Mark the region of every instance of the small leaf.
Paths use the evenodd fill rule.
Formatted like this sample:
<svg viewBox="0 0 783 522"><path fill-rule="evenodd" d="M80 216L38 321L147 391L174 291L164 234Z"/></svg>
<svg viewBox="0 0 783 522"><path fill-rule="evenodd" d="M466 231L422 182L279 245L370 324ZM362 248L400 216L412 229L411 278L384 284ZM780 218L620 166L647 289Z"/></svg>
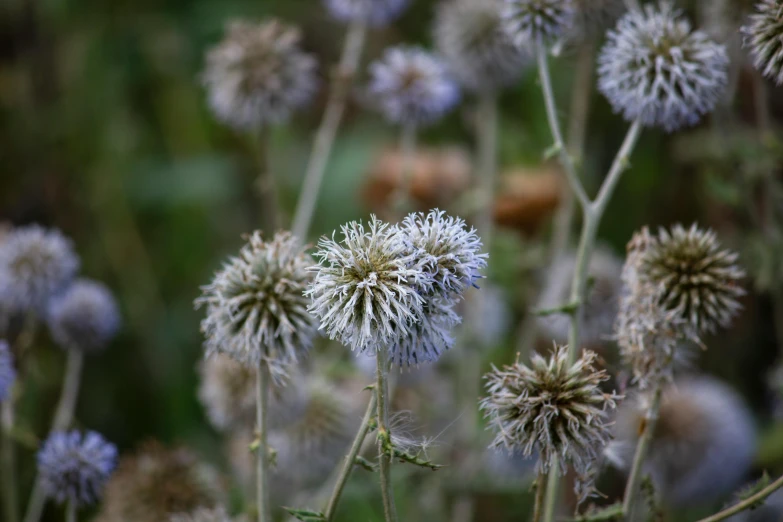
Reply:
<svg viewBox="0 0 783 522"><path fill-rule="evenodd" d="M326 516L321 512L304 509L299 509L287 507L282 508L290 514L290 515L303 522L326 522Z"/></svg>
<svg viewBox="0 0 783 522"><path fill-rule="evenodd" d="M359 466L370 472L376 472L376 465L375 465L366 459L360 456L357 456L354 461L354 464Z"/></svg>

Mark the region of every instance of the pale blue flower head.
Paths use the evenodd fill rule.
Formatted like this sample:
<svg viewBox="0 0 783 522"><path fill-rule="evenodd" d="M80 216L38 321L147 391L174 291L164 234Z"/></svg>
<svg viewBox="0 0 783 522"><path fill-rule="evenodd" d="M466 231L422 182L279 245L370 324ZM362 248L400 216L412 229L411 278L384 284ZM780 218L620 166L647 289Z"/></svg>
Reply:
<svg viewBox="0 0 783 522"><path fill-rule="evenodd" d="M461 318L454 310L455 302L451 299L434 296L427 298L422 307L422 312L418 321L408 324L401 338L389 348L389 357L392 363L401 368L434 362L446 351L454 345L455 340L450 331L461 322Z"/></svg>
<svg viewBox="0 0 783 522"><path fill-rule="evenodd" d="M16 379L16 371L14 365L13 357L7 342L3 340L0 340L0 402L4 401L10 395L12 387Z"/></svg>
<svg viewBox="0 0 783 522"><path fill-rule="evenodd" d="M10 233L0 245L0 296L4 302L14 310L25 311L43 312L48 300L70 282L79 268L79 260L73 249L72 242L56 229L46 229L36 224L17 228Z"/></svg>
<svg viewBox="0 0 783 522"><path fill-rule="evenodd" d="M505 0L503 15L507 31L518 47L527 48L536 45L539 39L546 41L558 38L573 25L576 12L573 0Z"/></svg>
<svg viewBox="0 0 783 522"><path fill-rule="evenodd" d="M116 465L117 457L117 450L115 446L104 439L100 434L90 431L83 434L77 431L57 432L50 435L37 455L39 474L44 492L59 503L73 502L80 506L95 504L102 496L104 487Z"/></svg>
<svg viewBox="0 0 783 522"><path fill-rule="evenodd" d="M371 103L375 104L387 119L395 123L420 126L434 123L455 106L460 97L458 86L451 77L445 64L440 58L420 48L412 47L396 47L386 50L381 58L370 66L370 82L368 88Z"/></svg>
<svg viewBox="0 0 783 522"><path fill-rule="evenodd" d="M325 0L326 5L333 17L339 20L347 22L359 21L363 20L371 26L380 26L388 24L397 18L409 4L411 0Z"/></svg>
<svg viewBox="0 0 783 522"><path fill-rule="evenodd" d="M705 115L713 110L727 86L729 60L725 47L710 40L706 33L692 29L690 24L670 2L664 1L656 5L646 5L643 10L632 10L621 18L616 28L608 33L608 40L599 57L599 89L607 98L614 110L630 121L638 119L646 126L662 127L668 132L696 124Z"/></svg>
<svg viewBox="0 0 783 522"><path fill-rule="evenodd" d="M48 309L47 320L53 340L64 349L75 349L87 352L102 350L116 334L120 325L120 316L116 302L109 289L101 283L86 279L77 279L66 290L52 299Z"/></svg>

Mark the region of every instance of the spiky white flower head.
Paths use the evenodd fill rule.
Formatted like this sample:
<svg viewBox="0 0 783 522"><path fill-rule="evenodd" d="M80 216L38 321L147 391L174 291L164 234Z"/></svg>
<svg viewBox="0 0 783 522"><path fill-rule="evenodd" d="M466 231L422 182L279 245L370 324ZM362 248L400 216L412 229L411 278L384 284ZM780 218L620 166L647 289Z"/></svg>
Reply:
<svg viewBox="0 0 783 522"><path fill-rule="evenodd" d="M692 29L690 24L669 1L662 1L657 5L646 5L643 10L631 10L620 19L616 28L608 33L608 40L599 56L599 89L608 99L614 110L630 121L639 119L646 126L662 127L668 132L696 124L702 117L713 110L727 86L729 60L725 47L710 40L706 33Z"/></svg>
<svg viewBox="0 0 783 522"><path fill-rule="evenodd" d="M304 253L297 240L289 232L279 232L269 241L264 241L259 231L250 236L237 257L232 257L215 276L212 283L202 288L203 294L196 302L197 306L205 304L208 312L200 327L206 336L205 347L208 354L225 353L240 362L256 366L262 361L268 366L274 376L283 376L285 367L295 362L309 350L318 325L307 309L307 300L303 294L313 275L307 270L313 260Z"/></svg>
<svg viewBox="0 0 783 522"><path fill-rule="evenodd" d="M658 492L669 503L690 505L715 501L736 488L741 482L752 465L755 449L755 430L751 413L742 400L731 388L717 380L706 376L692 376L678 379L664 389L657 421L642 470L651 476ZM650 396L644 393L629 398L618 409L615 425L615 440L609 444L606 453L610 461L622 469L629 469L632 463L641 427L644 423Z"/></svg>
<svg viewBox="0 0 783 522"><path fill-rule="evenodd" d="M110 290L104 285L98 282L86 279L77 279L62 293L52 298L48 306L47 322L54 341L64 349L75 349L87 352L95 352L103 349L118 331L120 324L120 316L116 302Z"/></svg>
<svg viewBox="0 0 783 522"><path fill-rule="evenodd" d="M527 51L514 44L504 25L502 16L503 0L444 0L438 8L434 31L435 40L439 51L447 62L452 72L463 86L474 91L496 91L514 83L531 63L532 57Z"/></svg>
<svg viewBox="0 0 783 522"><path fill-rule="evenodd" d="M434 123L455 106L460 96L458 86L453 80L444 62L438 57L418 47L395 47L386 50L382 57L369 66L370 80L367 90L371 100L389 121L400 124L422 126Z"/></svg>
<svg viewBox="0 0 783 522"><path fill-rule="evenodd" d="M390 345L398 341L405 334L409 324L417 322L421 316L424 298L415 290L428 282L426 274L417 266L412 266L414 258L399 229L373 217L366 228L362 223L352 222L341 227L343 239L339 242L323 236L318 243L320 250L314 254L321 264L311 268L316 278L306 292L313 302L308 309L318 317L322 328L331 338L359 351L374 351L382 344Z"/></svg>
<svg viewBox="0 0 783 522"><path fill-rule="evenodd" d="M588 275L590 282L585 302L581 309L581 340L588 345L597 345L610 339L617 316L622 286L621 274L622 262L610 251L604 248L597 248L590 260L588 267ZM569 302L575 262L575 255L571 253L558 259L549 267L544 288L540 296L537 306L538 310L547 310L559 307ZM537 316L537 323L541 333L547 340L562 344L568 341L571 318L566 313Z"/></svg>
<svg viewBox="0 0 783 522"><path fill-rule="evenodd" d="M578 474L584 475L595 461L610 438L610 425L606 409L615 408L616 395L603 393L599 386L609 378L605 371L595 369L596 353L586 350L573 365L568 363L567 349L559 346L548 360L537 354L532 356L530 367L516 363L501 370L495 368L485 376L488 396L479 403L492 429L498 432L491 446L538 457L537 472L548 472L557 456L560 474L564 474L569 465L573 465Z"/></svg>
<svg viewBox="0 0 783 522"><path fill-rule="evenodd" d="M745 44L750 50L756 68L765 76L775 81L778 85L783 84L783 44L781 40L783 33L783 2L779 0L761 0L756 6L755 12L748 19L749 23L741 29L745 37Z"/></svg>
<svg viewBox="0 0 783 522"><path fill-rule="evenodd" d="M364 21L372 26L380 26L388 24L397 18L409 4L411 0L325 0L326 5L333 17L346 22L360 21Z"/></svg>
<svg viewBox="0 0 783 522"><path fill-rule="evenodd" d="M422 312L418 321L408 324L400 340L390 346L389 357L393 364L401 368L437 361L442 354L453 346L455 341L450 331L461 322L461 318L454 310L454 302L441 297L431 297L425 301L422 307Z"/></svg>
<svg viewBox="0 0 783 522"><path fill-rule="evenodd" d="M14 383L16 379L16 370L14 366L13 356L7 342L3 340L0 340L0 402L4 401L10 394Z"/></svg>
<svg viewBox="0 0 783 522"><path fill-rule="evenodd" d="M104 439L100 434L90 431L83 434L77 431L69 432L53 432L37 454L38 470L42 486L47 496L51 497L59 503L72 502L80 506L90 505L95 503L101 498L105 485L116 465L117 457L117 450L115 446Z"/></svg>
<svg viewBox="0 0 783 522"><path fill-rule="evenodd" d="M213 509L200 508L188 514L176 514L171 517L168 522L232 522L232 518L229 516L224 507L221 506Z"/></svg>
<svg viewBox="0 0 783 522"><path fill-rule="evenodd" d="M539 38L546 41L557 38L571 28L574 22L575 12L574 0L504 0L505 4L503 13L506 29L518 47L527 48L535 45Z"/></svg>
<svg viewBox="0 0 783 522"><path fill-rule="evenodd" d="M240 130L252 129L287 121L293 112L310 102L317 90L318 82L316 73L317 63L313 56L302 51L299 44L300 38L299 30L285 25L276 20L256 24L242 21L231 22L227 27L225 39L207 53L203 82L208 92L209 104L216 117L224 123Z"/></svg>
<svg viewBox="0 0 783 522"><path fill-rule="evenodd" d="M17 228L8 234L0 245L0 295L3 301L16 310L43 312L48 299L64 288L72 279L78 270L80 262L74 251L72 242L57 229L46 229L36 224Z"/></svg>

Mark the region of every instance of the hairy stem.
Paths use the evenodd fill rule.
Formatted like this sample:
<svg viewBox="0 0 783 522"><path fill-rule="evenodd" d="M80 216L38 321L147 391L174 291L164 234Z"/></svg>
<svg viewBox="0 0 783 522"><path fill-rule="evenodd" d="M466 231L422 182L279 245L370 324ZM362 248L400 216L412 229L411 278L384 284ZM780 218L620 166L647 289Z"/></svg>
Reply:
<svg viewBox="0 0 783 522"><path fill-rule="evenodd" d="M361 450L362 446L370 427L370 423L376 411L377 397L375 390L372 390L369 402L357 434L346 457L324 513L325 522L331 522L334 518L343 490L351 474L354 467L356 458Z"/></svg>
<svg viewBox="0 0 783 522"><path fill-rule="evenodd" d="M757 493L738 503L711 516L702 519L696 522L719 522L745 510L750 509L779 489L783 488L783 476L782 476L768 486Z"/></svg>
<svg viewBox="0 0 783 522"><path fill-rule="evenodd" d="M388 361L389 357L388 348L384 345L379 348L376 354L377 378L376 388L378 423L378 445L380 469L380 478L384 512L385 522L396 522L397 518L391 481L391 458L384 450L384 442L391 437L389 426L389 400L387 379L388 375Z"/></svg>
<svg viewBox="0 0 783 522"><path fill-rule="evenodd" d="M262 223L261 224L263 231L270 237L274 234L279 225L279 214L277 202L277 195L273 173L271 171L269 160L269 143L270 137L268 129L259 129L256 139L256 151L258 171L258 175L256 181L256 189L259 199Z"/></svg>
<svg viewBox="0 0 783 522"><path fill-rule="evenodd" d="M363 50L367 29L366 24L362 21L354 21L350 26L344 44L338 69L332 81L331 91L324 114L316 135L296 209L292 227L293 234L304 241L310 228L324 174L329 160L337 132L341 122L352 83Z"/></svg>
<svg viewBox="0 0 783 522"><path fill-rule="evenodd" d="M67 430L72 421L78 397L84 359L84 353L75 349L69 349L67 357L66 370L59 402L57 407L52 426L52 432Z"/></svg>
<svg viewBox="0 0 783 522"><path fill-rule="evenodd" d="M659 382L653 392L652 400L648 409L645 415L643 428L637 444L635 455L626 485L623 502L622 510L625 519L632 517L633 513L633 509L642 476L643 468L647 452L652 438L659 414L662 392L662 386Z"/></svg>
<svg viewBox="0 0 783 522"><path fill-rule="evenodd" d="M8 398L0 404L0 421L2 428L0 443L0 471L2 478L2 498L4 509L4 519L10 522L19 522L16 474L16 463L14 443L12 432L14 424L14 408L13 389Z"/></svg>
<svg viewBox="0 0 783 522"><path fill-rule="evenodd" d="M268 474L268 465L269 451L267 437L268 383L268 371L264 362L260 362L257 371L256 396L257 436L257 481L256 486L258 522L272 522L269 501Z"/></svg>

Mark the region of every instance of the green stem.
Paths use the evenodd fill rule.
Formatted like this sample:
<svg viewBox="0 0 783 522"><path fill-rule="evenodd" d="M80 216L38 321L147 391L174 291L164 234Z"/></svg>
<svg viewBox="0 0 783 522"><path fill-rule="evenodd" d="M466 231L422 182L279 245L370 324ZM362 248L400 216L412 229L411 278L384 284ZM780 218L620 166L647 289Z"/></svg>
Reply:
<svg viewBox="0 0 783 522"><path fill-rule="evenodd" d="M533 522L540 522L543 512L543 507L547 490L546 485L547 475L544 473L539 473L536 481L535 490L535 496L533 518Z"/></svg>
<svg viewBox="0 0 783 522"><path fill-rule="evenodd" d="M279 216L275 183L274 177L269 162L269 145L270 137L268 129L260 129L257 134L256 139L256 150L258 171L258 175L256 181L256 188L261 208L262 229L268 237L272 237L279 225Z"/></svg>
<svg viewBox="0 0 783 522"><path fill-rule="evenodd" d="M361 450L364 441L369 430L372 418L376 410L377 396L373 389L370 399L359 429L344 462L331 496L324 512L324 517L327 522L331 522L334 518L343 490L351 474L354 467L356 458Z"/></svg>
<svg viewBox="0 0 783 522"><path fill-rule="evenodd" d="M293 234L304 241L309 231L327 164L330 158L337 132L342 119L352 83L363 50L367 29L366 23L362 21L354 21L349 28L337 72L333 79L331 90L323 118L318 129L307 167L292 226Z"/></svg>
<svg viewBox="0 0 783 522"><path fill-rule="evenodd" d="M553 522L555 518L555 512L558 498L559 480L559 457L555 454L550 464L550 469L546 486L546 490L543 509L543 522Z"/></svg>
<svg viewBox="0 0 783 522"><path fill-rule="evenodd" d="M84 357L83 352L75 349L69 349L67 357L65 377L64 376L63 386L53 422L52 429L53 432L66 430L72 422L73 416L79 393L80 382L82 373Z"/></svg>
<svg viewBox="0 0 783 522"><path fill-rule="evenodd" d="M72 501L69 501L66 506L66 522L77 522L77 510L76 503Z"/></svg>
<svg viewBox="0 0 783 522"><path fill-rule="evenodd" d="M384 450L384 441L390 439L388 402L389 398L387 378L388 372L388 347L383 346L378 349L376 356L377 376L376 392L377 398L378 426L378 445L380 469L380 478L385 520L387 522L396 522L397 518L391 481L391 458Z"/></svg>
<svg viewBox="0 0 783 522"><path fill-rule="evenodd" d="M397 188L393 193L391 198L392 208L394 213L405 213L410 205L411 195L411 191L413 183L417 133L417 127L413 124L407 124L402 127L400 139L400 152L402 156L400 178L399 184Z"/></svg>
<svg viewBox="0 0 783 522"><path fill-rule="evenodd" d="M267 440L268 380L268 373L264 362L260 362L257 371L256 396L257 434L257 485L257 509L259 522L271 522L272 518L270 513L268 481L268 464L269 450Z"/></svg>
<svg viewBox="0 0 783 522"><path fill-rule="evenodd" d="M633 509L642 476L645 459L655 428L659 415L662 392L662 386L659 382L653 392L652 400L648 409L645 415L643 429L638 441L634 458L626 485L622 508L623 515L626 519L632 517L633 513Z"/></svg>
<svg viewBox="0 0 783 522"><path fill-rule="evenodd" d="M2 473L2 498L4 507L5 519L10 522L17 522L19 517L18 510L15 449L12 434L14 423L14 406L13 389L8 398L0 404L0 422L2 426L0 445L0 473Z"/></svg>
<svg viewBox="0 0 783 522"><path fill-rule="evenodd" d="M718 522L726 519L738 513L751 508L768 497L773 493L783 487L783 475L774 482L762 490L742 501L711 516L702 519L696 522Z"/></svg>

